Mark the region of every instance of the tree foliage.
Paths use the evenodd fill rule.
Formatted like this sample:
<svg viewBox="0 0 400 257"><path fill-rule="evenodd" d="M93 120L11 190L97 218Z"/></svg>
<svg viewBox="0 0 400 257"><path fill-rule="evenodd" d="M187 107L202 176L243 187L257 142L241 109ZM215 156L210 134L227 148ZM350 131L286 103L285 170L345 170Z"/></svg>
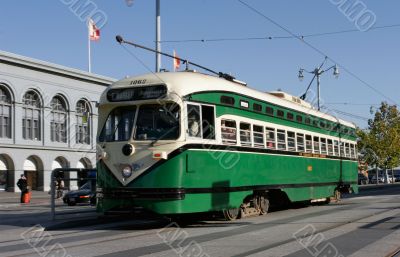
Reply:
<svg viewBox="0 0 400 257"><path fill-rule="evenodd" d="M368 121L368 129L364 130L357 129L357 132L359 139L358 147L363 159L371 166L377 166L383 169L396 167L400 165L400 113L396 105L390 105L383 101L374 114L374 118Z"/></svg>

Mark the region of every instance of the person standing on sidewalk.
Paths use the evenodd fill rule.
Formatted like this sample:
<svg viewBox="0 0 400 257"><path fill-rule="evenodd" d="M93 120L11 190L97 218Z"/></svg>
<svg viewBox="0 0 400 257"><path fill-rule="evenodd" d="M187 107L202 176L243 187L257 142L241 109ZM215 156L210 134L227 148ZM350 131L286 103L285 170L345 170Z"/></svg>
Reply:
<svg viewBox="0 0 400 257"><path fill-rule="evenodd" d="M20 202L23 203L23 198L24 194L28 193L28 187L27 180L25 176L26 175L21 175L21 178L18 180L17 185L18 187L21 191L21 197Z"/></svg>

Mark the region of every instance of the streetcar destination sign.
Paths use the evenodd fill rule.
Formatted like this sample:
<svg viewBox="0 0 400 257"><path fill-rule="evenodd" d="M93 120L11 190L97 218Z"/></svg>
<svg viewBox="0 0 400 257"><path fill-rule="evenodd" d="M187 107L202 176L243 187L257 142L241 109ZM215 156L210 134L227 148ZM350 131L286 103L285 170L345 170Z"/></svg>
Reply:
<svg viewBox="0 0 400 257"><path fill-rule="evenodd" d="M162 85L155 85L157 86L152 86L132 88L124 88L112 89L107 92L107 98L109 102L129 101L142 100L162 98L166 96L167 90L166 86Z"/></svg>

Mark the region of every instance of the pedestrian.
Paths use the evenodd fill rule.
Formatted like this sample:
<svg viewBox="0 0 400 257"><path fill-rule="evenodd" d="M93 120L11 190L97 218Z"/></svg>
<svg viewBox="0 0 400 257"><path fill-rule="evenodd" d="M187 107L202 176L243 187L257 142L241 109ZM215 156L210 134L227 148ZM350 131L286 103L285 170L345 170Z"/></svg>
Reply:
<svg viewBox="0 0 400 257"><path fill-rule="evenodd" d="M61 177L58 177L56 180L56 198L61 198L63 194L63 192L65 185L64 187L64 182Z"/></svg>
<svg viewBox="0 0 400 257"><path fill-rule="evenodd" d="M21 175L21 178L18 180L17 185L18 187L21 191L21 195L20 202L23 203L24 203L23 198L26 193L28 193L28 187L27 180L25 176L26 175Z"/></svg>

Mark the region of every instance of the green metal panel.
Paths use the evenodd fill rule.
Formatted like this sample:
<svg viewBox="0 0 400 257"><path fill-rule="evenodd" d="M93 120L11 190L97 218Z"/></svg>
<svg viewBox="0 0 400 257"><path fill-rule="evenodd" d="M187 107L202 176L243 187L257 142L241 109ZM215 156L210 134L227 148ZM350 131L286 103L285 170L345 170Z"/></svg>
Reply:
<svg viewBox="0 0 400 257"><path fill-rule="evenodd" d="M291 201L299 201L333 196L334 185L315 186L320 183L339 182L342 173L342 181L357 181L357 163L353 161L345 161L322 158L310 158L306 157L224 151L186 150L130 183L127 187L138 188L203 188L207 189L226 188L261 185L280 185L313 183L316 185L299 188L283 188ZM238 207L246 195L252 194L252 189L247 191L212 193L202 193L186 194L185 200L99 200L98 211L104 211L111 208L138 205L159 213L181 213L213 211L231 207ZM98 181L99 187L106 188L121 187L121 185L100 162L98 168ZM357 192L357 185L352 183L353 188Z"/></svg>

